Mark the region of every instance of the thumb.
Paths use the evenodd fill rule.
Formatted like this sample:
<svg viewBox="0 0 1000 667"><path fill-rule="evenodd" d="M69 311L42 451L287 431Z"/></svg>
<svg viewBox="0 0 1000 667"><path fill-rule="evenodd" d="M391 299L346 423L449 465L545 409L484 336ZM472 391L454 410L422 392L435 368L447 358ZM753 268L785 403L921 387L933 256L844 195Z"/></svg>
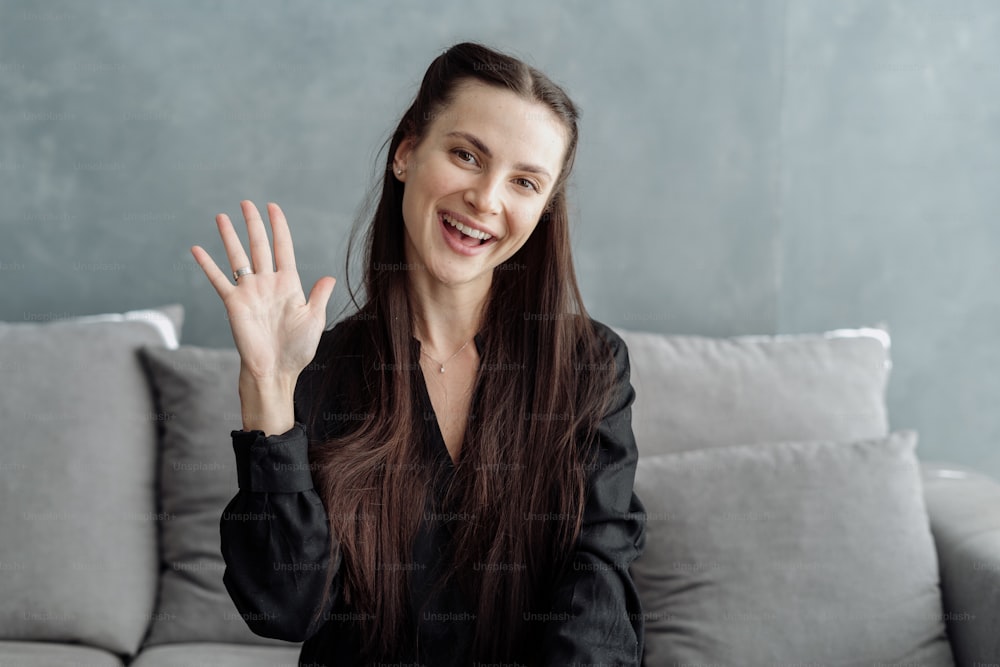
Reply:
<svg viewBox="0 0 1000 667"><path fill-rule="evenodd" d="M310 292L308 303L310 307L325 313L329 299L336 283L336 279L329 276L325 276L317 280Z"/></svg>

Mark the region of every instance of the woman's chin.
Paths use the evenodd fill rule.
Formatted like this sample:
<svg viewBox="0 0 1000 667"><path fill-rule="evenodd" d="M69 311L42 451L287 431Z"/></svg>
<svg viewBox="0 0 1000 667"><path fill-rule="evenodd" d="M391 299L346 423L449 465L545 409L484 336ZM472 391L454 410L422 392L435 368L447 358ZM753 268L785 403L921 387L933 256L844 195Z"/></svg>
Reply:
<svg viewBox="0 0 1000 667"><path fill-rule="evenodd" d="M424 262L421 257L409 265L426 268L426 276L432 282L451 287L477 282L485 280L488 284L492 279L494 262L484 262L480 257L457 257L450 249L446 248L433 254L430 262Z"/></svg>
<svg viewBox="0 0 1000 667"><path fill-rule="evenodd" d="M483 272L463 271L448 271L437 274L432 274L435 280L441 284L447 286L452 287L476 282L484 277Z"/></svg>
<svg viewBox="0 0 1000 667"><path fill-rule="evenodd" d="M492 268L485 266L472 266L466 259L465 266L458 266L452 265L448 262L441 262L430 266L428 273L433 280L447 286L454 286L481 281L492 277Z"/></svg>

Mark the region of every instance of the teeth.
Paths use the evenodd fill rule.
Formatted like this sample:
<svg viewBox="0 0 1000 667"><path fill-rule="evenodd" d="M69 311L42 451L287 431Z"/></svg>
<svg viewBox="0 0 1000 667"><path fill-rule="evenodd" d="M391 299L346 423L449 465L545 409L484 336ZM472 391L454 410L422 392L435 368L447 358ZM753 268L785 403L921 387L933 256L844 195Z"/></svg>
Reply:
<svg viewBox="0 0 1000 667"><path fill-rule="evenodd" d="M481 240L487 240L493 237L491 235L469 227L464 225L461 223L454 220L447 214L442 214L443 219L452 226L456 228L461 232L466 235Z"/></svg>

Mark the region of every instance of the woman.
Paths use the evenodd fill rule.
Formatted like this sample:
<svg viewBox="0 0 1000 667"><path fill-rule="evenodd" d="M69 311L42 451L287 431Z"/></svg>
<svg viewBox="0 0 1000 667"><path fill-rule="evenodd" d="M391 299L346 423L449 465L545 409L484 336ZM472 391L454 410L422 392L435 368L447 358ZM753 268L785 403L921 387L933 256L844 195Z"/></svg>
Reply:
<svg viewBox="0 0 1000 667"><path fill-rule="evenodd" d="M610 328L589 318L583 308L571 261L566 189L577 146L577 111L568 96L538 70L480 45L463 42L436 58L390 140L381 191L366 237L364 299L356 313L324 331L326 306L336 280L318 279L306 303L296 271L288 224L277 205L269 205L276 271L262 219L251 202L243 202L252 258L247 257L228 217L217 217L236 286L198 245L191 250L225 304L241 360L239 385L244 429L232 432L240 489L226 509L221 526L226 588L254 633L304 643L299 664L606 664L639 665L643 647L641 607L627 567L644 549L644 513L632 489L637 453L629 419L632 401L627 348Z"/></svg>

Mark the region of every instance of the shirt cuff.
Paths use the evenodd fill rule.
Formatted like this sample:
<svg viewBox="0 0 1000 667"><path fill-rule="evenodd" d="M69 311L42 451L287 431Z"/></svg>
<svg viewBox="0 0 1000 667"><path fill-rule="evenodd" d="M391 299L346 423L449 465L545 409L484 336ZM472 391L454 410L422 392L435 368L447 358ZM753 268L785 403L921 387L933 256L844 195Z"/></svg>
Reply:
<svg viewBox="0 0 1000 667"><path fill-rule="evenodd" d="M293 493L314 489L308 457L308 441L304 425L296 420L293 427L282 434L266 436L262 430L232 430L231 434L236 460L239 489L256 492L270 492Z"/></svg>

